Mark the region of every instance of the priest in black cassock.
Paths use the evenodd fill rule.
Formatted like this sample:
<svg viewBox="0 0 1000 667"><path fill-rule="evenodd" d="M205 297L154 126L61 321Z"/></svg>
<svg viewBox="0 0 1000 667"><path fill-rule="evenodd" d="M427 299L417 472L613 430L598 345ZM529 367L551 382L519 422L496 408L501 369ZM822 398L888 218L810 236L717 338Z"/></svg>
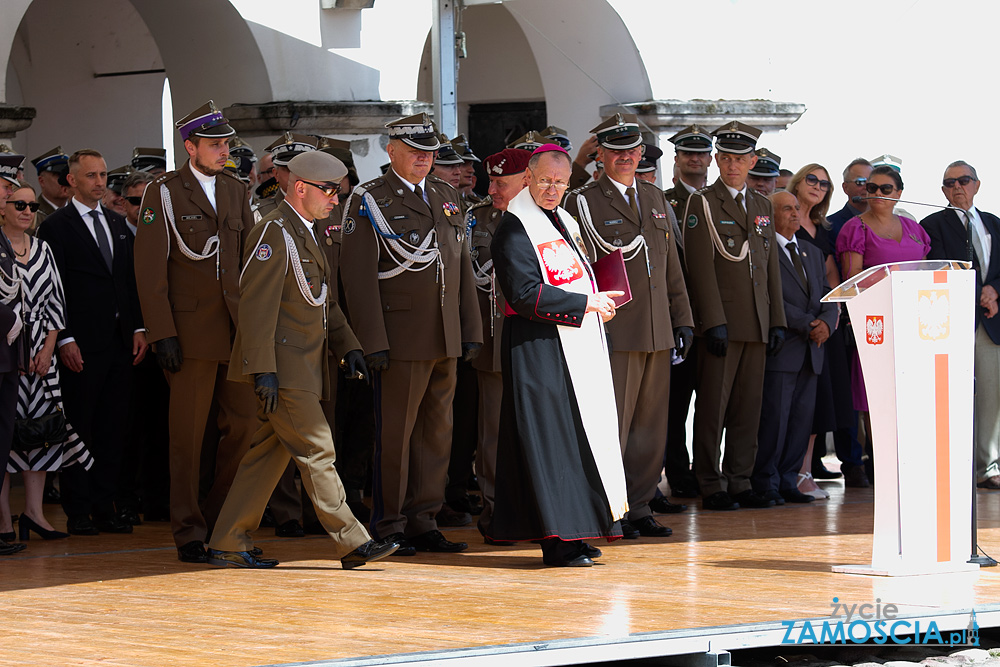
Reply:
<svg viewBox="0 0 1000 667"><path fill-rule="evenodd" d="M544 563L551 566L590 566L602 552L583 540L601 537L612 539L622 536L619 521L628 509L619 441L617 413L604 326L616 313L613 298L623 293L598 291L576 222L559 205L570 178L572 160L563 148L550 143L537 149L528 164L528 186L511 201L491 244L497 284L508 302L501 343L503 386L496 473L495 509L485 534L497 541L541 540Z"/></svg>

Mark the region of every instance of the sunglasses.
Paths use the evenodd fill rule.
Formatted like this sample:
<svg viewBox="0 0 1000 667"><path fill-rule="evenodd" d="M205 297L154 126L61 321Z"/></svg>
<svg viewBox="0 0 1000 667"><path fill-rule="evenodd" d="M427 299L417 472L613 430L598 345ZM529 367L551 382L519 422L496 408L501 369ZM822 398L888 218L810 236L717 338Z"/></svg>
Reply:
<svg viewBox="0 0 1000 667"><path fill-rule="evenodd" d="M339 195L340 191L340 185L332 186L319 184L304 180L300 181L314 187L321 191L326 197L331 197Z"/></svg>
<svg viewBox="0 0 1000 667"><path fill-rule="evenodd" d="M132 206L137 207L141 205L142 200L142 196L131 196L127 197L124 197L125 201Z"/></svg>
<svg viewBox="0 0 1000 667"><path fill-rule="evenodd" d="M958 178L950 178L944 179L942 183L945 188L952 188L956 186L956 182L963 187L968 185L971 182L975 180L970 175L964 175Z"/></svg>
<svg viewBox="0 0 1000 667"><path fill-rule="evenodd" d="M863 187L865 186L867 182L867 178L858 178L854 179L853 183L858 187Z"/></svg>
<svg viewBox="0 0 1000 667"><path fill-rule="evenodd" d="M16 201L8 201L8 203L14 206L17 211L24 211L27 207L33 213L37 211L40 205L38 202Z"/></svg>
<svg viewBox="0 0 1000 667"><path fill-rule="evenodd" d="M814 186L818 184L821 189L827 191L831 190L831 181L824 179L819 179L816 175L810 174L805 177L805 182L809 185Z"/></svg>
<svg viewBox="0 0 1000 667"><path fill-rule="evenodd" d="M866 191L870 194L875 194L881 190L882 195L890 195L897 187L893 184L884 184L880 185L873 183L866 183Z"/></svg>

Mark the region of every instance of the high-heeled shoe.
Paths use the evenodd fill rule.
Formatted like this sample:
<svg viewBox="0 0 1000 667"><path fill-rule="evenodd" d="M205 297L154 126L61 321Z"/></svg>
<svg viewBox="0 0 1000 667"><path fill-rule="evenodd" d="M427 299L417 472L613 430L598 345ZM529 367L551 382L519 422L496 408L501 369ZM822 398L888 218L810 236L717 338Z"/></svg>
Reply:
<svg viewBox="0 0 1000 667"><path fill-rule="evenodd" d="M52 540L68 538L69 534L64 532L44 529L25 514L19 519L19 536L21 541L27 541L30 537L30 531L34 531L45 540Z"/></svg>

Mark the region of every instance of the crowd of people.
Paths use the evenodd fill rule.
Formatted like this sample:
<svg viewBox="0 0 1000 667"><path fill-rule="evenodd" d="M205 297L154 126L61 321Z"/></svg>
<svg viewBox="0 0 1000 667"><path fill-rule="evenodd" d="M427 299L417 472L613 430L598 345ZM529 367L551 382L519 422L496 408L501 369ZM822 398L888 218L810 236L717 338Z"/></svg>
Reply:
<svg viewBox="0 0 1000 667"><path fill-rule="evenodd" d="M812 162L791 173L759 141L762 131L736 120L712 131L693 124L669 139L675 149L670 189L656 186L661 149L643 141L637 117L621 113L601 121L573 158L570 138L557 126L528 132L481 161L462 134L449 141L423 113L387 124L389 164L367 183L358 176L348 141L287 132L257 157L210 101L176 123L189 159L170 172L163 149L138 147L130 164L111 171L99 151L53 149L33 160L39 190L24 182L24 156L0 152L0 330L0 455L8 460L0 501L0 554L18 553L33 533L44 539L131 531L144 522L169 521L179 560L225 566L274 567L251 538L263 526L284 537L329 534L345 569L392 555L465 550L438 530L477 522L485 543L498 547L539 540L548 566L588 566L602 553L586 539L670 536L661 516L682 512L695 497L707 511L765 508L829 497L815 480L842 477L848 489L874 484L865 387L847 312L820 300L834 285L881 263L928 258L970 260L977 274L976 450L979 487L1000 489L1000 326L995 319L1000 283L1000 219L973 206L980 184L974 167L958 160L945 168L941 191L951 206L918 222L897 205L903 191L901 161L889 155L852 161L841 173L846 206L830 214L837 184L824 166ZM64 532L46 519L43 502L59 499L67 518ZM11 476L23 478L24 508L10 508ZM840 472L823 466L828 434L832 434ZM488 196L476 194L476 163L489 175ZM693 434L684 431L694 394ZM713 158L720 176L707 182Z"/></svg>

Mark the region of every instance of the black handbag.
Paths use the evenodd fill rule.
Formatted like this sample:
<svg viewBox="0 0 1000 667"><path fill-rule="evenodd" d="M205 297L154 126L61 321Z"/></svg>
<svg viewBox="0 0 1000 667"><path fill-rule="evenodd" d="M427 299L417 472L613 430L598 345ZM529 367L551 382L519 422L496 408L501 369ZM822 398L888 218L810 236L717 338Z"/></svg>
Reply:
<svg viewBox="0 0 1000 667"><path fill-rule="evenodd" d="M12 448L17 452L25 454L38 449L47 450L53 446L62 444L66 439L68 435L64 413L60 408L56 407L53 411L40 417L19 419L15 420Z"/></svg>

